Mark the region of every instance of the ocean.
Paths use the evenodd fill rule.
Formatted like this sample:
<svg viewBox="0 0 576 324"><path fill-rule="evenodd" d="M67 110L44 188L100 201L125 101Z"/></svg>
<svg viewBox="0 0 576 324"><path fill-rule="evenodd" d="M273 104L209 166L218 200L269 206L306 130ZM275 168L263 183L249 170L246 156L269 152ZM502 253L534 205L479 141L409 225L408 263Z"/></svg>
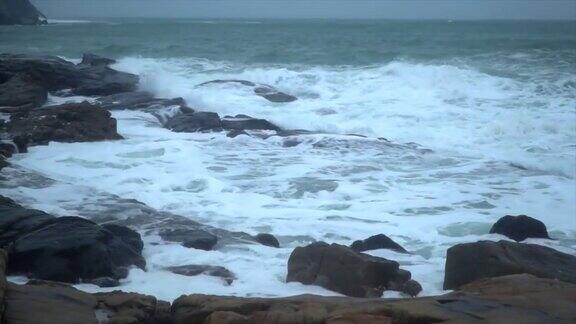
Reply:
<svg viewBox="0 0 576 324"><path fill-rule="evenodd" d="M88 204L94 209L111 195L140 201L158 210L170 212L231 231L268 232L278 237L282 246L279 250L257 245L228 246L218 251L200 251L162 242L157 236L143 233L148 271L132 270L119 289L155 295L168 301L189 293L246 296L285 296L306 293L336 295L324 288L285 282L287 258L295 247L318 241L345 244L383 232L413 253L407 255L381 249L367 253L396 260L422 284L424 296L441 293L446 249L457 243L504 239L487 231L501 216L525 214L544 221L554 240L528 239L530 243L546 245L576 255L576 22L554 21L441 21L120 19L86 19L80 20L52 20L50 25L0 27L0 52L57 55L76 62L87 51L118 59L113 68L141 76L140 88L161 97L182 97L196 110L213 111L223 115L245 114L269 120L288 129L308 129L319 134L303 136L299 145L286 147L281 138L226 137L224 133L174 133L161 127L155 116L139 111L113 111L120 132L126 140L94 143L50 143L10 159L16 169L4 169L0 192L29 206L59 215L83 215ZM268 84L300 98L292 103L272 103L235 84L197 88L197 84L217 79L239 79ZM224 266L236 274L237 280L229 286L210 276L182 277L160 268L192 263ZM79 288L91 291L104 290L82 283ZM50 97L50 103L63 102L71 98Z"/></svg>

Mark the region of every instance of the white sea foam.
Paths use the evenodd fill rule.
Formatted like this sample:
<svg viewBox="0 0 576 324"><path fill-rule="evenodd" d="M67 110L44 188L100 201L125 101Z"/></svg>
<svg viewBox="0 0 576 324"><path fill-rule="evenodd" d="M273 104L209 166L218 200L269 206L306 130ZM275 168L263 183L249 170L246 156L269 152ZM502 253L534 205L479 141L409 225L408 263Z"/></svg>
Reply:
<svg viewBox="0 0 576 324"><path fill-rule="evenodd" d="M285 282L287 258L294 247L316 240L345 244L383 232L415 254L407 255L381 250L368 253L398 260L423 286L425 295L441 293L446 249L454 244L482 239L497 240L503 237L486 233L497 218L507 214L528 214L545 222L556 241L533 240L572 253L576 253L576 188L574 181L575 130L573 105L568 95L541 96L533 93L534 85L453 66L427 65L399 62L369 67L237 66L233 64L196 59L165 59L125 58L115 67L142 75L141 87L164 97L182 96L195 108L227 114L246 114L269 119L285 127L327 131L340 134L361 133L369 139L339 135L309 135L299 137L300 145L285 148L280 137L265 140L243 136L231 139L222 134L196 134L174 133L162 128L151 114L132 111L117 111L113 115L125 140L93 143L52 143L11 159L14 164L43 174L55 180L55 184L30 188L25 187L4 188L1 192L58 215L71 214L91 192L99 191L139 200L155 208L183 215L198 221L234 231L274 233L282 243L282 249L259 246L230 246L220 251L206 252L161 242L157 237L145 236L148 271L132 270L120 288L154 295L170 301L182 294L199 293L251 296L283 296L304 293L335 294L321 288ZM301 99L290 104L272 104L237 85L195 86L212 79L243 79L272 85ZM230 287L219 279L205 276L190 278L165 272L162 267L190 264L224 265L239 277ZM375 138L383 135L394 143L416 142L422 145L393 145ZM92 285L79 285L82 289L99 290Z"/></svg>

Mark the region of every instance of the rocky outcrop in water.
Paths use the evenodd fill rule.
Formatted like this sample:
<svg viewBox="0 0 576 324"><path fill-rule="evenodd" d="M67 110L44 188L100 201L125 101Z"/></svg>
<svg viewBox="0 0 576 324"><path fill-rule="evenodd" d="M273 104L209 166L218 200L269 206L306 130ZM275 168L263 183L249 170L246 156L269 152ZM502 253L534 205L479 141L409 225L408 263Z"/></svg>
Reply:
<svg viewBox="0 0 576 324"><path fill-rule="evenodd" d="M255 236L256 241L264 245L272 247L279 248L280 244L277 238L271 234L265 233L260 233Z"/></svg>
<svg viewBox="0 0 576 324"><path fill-rule="evenodd" d="M387 236L383 234L379 234L370 237L364 240L360 240L354 241L350 247L355 251L361 252L379 249L387 249L392 250L399 253L410 253L402 247L402 246L395 242Z"/></svg>
<svg viewBox="0 0 576 324"><path fill-rule="evenodd" d="M62 105L46 107L42 109L32 110L12 115L10 122L7 125L7 131L11 138L16 139L29 145L47 145L50 141L63 142L86 142L123 139L117 132L116 120L112 118L110 112L92 104L85 102L83 103L66 104Z"/></svg>
<svg viewBox="0 0 576 324"><path fill-rule="evenodd" d="M47 100L48 92L43 85L41 79L30 74L24 73L19 73L8 77L6 81L0 84L0 110L8 110L8 112L34 108L43 105Z"/></svg>
<svg viewBox="0 0 576 324"><path fill-rule="evenodd" d="M221 118L217 113L209 112L184 112L171 118L165 123L165 127L176 132L194 132L217 131L227 130L233 132L256 131L274 131L279 132L281 128L264 119L259 119L244 115L228 116Z"/></svg>
<svg viewBox="0 0 576 324"><path fill-rule="evenodd" d="M287 282L299 282L309 285L318 285L330 290L354 297L380 297L385 289L408 292L412 295L417 295L421 289L417 283L412 282L410 272L400 269L397 262L356 252L348 247L336 244L329 245L323 242L317 242L304 247L298 247L292 253L288 261L288 267ZM420 289L413 289L417 285Z"/></svg>
<svg viewBox="0 0 576 324"><path fill-rule="evenodd" d="M490 230L490 233L494 233L504 235L518 242L522 241L528 238L544 238L548 239L550 238L548 234L547 229L544 223L531 217L525 215L513 216L508 215L501 218L494 224Z"/></svg>
<svg viewBox="0 0 576 324"><path fill-rule="evenodd" d="M181 266L175 266L163 268L173 273L185 276L195 276L203 274L206 275L220 278L229 285L236 279L235 275L230 271L222 266L200 265L185 265Z"/></svg>
<svg viewBox="0 0 576 324"><path fill-rule="evenodd" d="M17 54L0 54L0 74L6 79L20 73L28 73L40 78L45 89L51 92L67 89L70 94L93 96L101 96L114 94L124 92L135 91L139 79L137 76L129 73L121 72L112 69L105 65L98 64L94 65L90 64L76 64L54 56Z"/></svg>
<svg viewBox="0 0 576 324"><path fill-rule="evenodd" d="M444 289L454 289L476 280L507 275L525 273L544 278L556 279L567 282L576 283L576 256L566 254L551 248L533 244L516 243L507 241L494 242L490 241L480 241L472 243L458 244L448 249L445 271Z"/></svg>
<svg viewBox="0 0 576 324"><path fill-rule="evenodd" d="M165 241L182 243L180 244L185 247L199 249L208 251L213 249L218 241L218 237L204 230L194 229L166 229L159 232L160 237Z"/></svg>
<svg viewBox="0 0 576 324"><path fill-rule="evenodd" d="M252 88L254 94L258 96L262 97L271 102L280 103L286 103L296 101L297 99L296 97L282 92L275 88L269 85L263 84L258 84L250 81L244 80L213 80L198 85L198 87L211 85L224 84L236 84Z"/></svg>
<svg viewBox="0 0 576 324"><path fill-rule="evenodd" d="M47 22L46 17L33 5L27 0L0 0L0 25L33 25L46 24Z"/></svg>

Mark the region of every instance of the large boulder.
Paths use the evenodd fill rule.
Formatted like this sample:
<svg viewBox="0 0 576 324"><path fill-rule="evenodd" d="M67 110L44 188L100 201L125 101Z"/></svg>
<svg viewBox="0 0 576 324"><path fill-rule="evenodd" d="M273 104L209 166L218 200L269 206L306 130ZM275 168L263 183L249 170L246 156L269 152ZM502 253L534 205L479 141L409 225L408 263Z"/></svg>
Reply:
<svg viewBox="0 0 576 324"><path fill-rule="evenodd" d="M85 279L92 279L104 277L119 278L126 277L129 267L133 265L145 269L145 261L138 251L136 251L120 237L90 221L79 217L59 217L42 223L38 228L17 238L10 249L9 258L9 272L15 274L21 274L40 279L75 283Z"/></svg>
<svg viewBox="0 0 576 324"><path fill-rule="evenodd" d="M360 252L379 249L389 249L399 253L410 253L402 247L402 246L395 242L387 236L383 234L379 234L370 237L364 240L360 240L354 241L350 247L355 251Z"/></svg>
<svg viewBox="0 0 576 324"><path fill-rule="evenodd" d="M258 84L250 81L244 80L226 79L221 80L214 80L202 83L197 86L203 86L223 84L237 84L243 86L252 88L253 92L257 95L264 98L270 102L283 103L292 102L298 99L294 96L290 95L280 91L272 86L264 84Z"/></svg>
<svg viewBox="0 0 576 324"><path fill-rule="evenodd" d="M446 261L444 285L444 289L455 289L465 284L481 279L507 275L527 273L538 277L556 279L567 282L576 283L576 256L560 252L554 249L538 245L518 243L506 241L495 242L491 241L480 241L472 243L458 244L448 249Z"/></svg>
<svg viewBox="0 0 576 324"><path fill-rule="evenodd" d="M47 100L48 91L42 84L42 80L29 74L20 73L10 77L6 82L0 84L0 107L11 107L25 109L32 109L43 105Z"/></svg>
<svg viewBox="0 0 576 324"><path fill-rule="evenodd" d="M318 285L330 290L354 297L380 297L385 289L390 289L404 291L403 286L412 286L410 272L400 269L397 262L356 252L345 246L334 244L330 245L323 242L316 242L304 247L298 247L292 252L288 261L288 267L287 282L298 282L309 285Z"/></svg>
<svg viewBox="0 0 576 324"><path fill-rule="evenodd" d="M105 229L109 231L116 236L120 238L136 252L141 253L143 250L144 245L140 234L134 230L128 227L120 225L114 224L102 224L101 226Z"/></svg>
<svg viewBox="0 0 576 324"><path fill-rule="evenodd" d="M54 217L42 211L24 208L7 197L0 196L0 248L6 248L11 244L19 237L33 230L47 221L54 219Z"/></svg>
<svg viewBox="0 0 576 324"><path fill-rule="evenodd" d="M131 91L136 89L138 82L138 76L128 73L114 70L104 65L73 64L73 63L54 56L18 54L0 54L0 74L5 78L24 72L40 77L44 86L50 91L54 91L70 89L72 94L91 96L99 96Z"/></svg>
<svg viewBox="0 0 576 324"><path fill-rule="evenodd" d="M34 110L12 116L10 121L7 126L7 130L12 138L26 141L30 145L43 145L47 144L51 141L62 142L84 142L123 139L117 132L116 120L112 118L110 112L87 102L46 107L41 109Z"/></svg>
<svg viewBox="0 0 576 324"><path fill-rule="evenodd" d="M27 0L0 0L0 25L31 25L46 24L48 19L33 5Z"/></svg>
<svg viewBox="0 0 576 324"><path fill-rule="evenodd" d="M531 217L524 215L515 216L507 215L498 220L490 229L490 233L500 234L508 237L518 242L522 241L528 238L544 238L548 239L550 238L548 234L547 229L544 223Z"/></svg>

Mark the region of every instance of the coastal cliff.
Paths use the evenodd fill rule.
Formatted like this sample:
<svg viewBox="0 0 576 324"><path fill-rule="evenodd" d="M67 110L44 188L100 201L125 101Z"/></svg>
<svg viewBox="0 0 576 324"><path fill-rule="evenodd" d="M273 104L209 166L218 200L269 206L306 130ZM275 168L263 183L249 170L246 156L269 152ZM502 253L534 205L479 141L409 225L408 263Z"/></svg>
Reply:
<svg viewBox="0 0 576 324"><path fill-rule="evenodd" d="M32 4L27 0L0 0L0 25L34 25L45 24L47 21L45 16Z"/></svg>

